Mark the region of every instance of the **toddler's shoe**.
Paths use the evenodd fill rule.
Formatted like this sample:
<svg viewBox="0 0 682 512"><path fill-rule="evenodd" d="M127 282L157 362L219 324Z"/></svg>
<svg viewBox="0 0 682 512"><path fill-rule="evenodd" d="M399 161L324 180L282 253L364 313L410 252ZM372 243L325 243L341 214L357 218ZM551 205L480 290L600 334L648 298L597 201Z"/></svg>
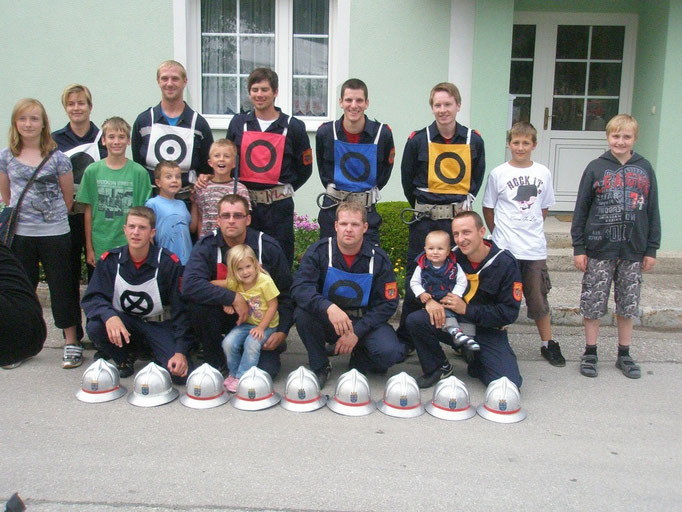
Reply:
<svg viewBox="0 0 682 512"><path fill-rule="evenodd" d="M227 391L232 393L236 393L239 381L240 380L236 378L231 375L229 375L226 380L225 378L224 385Z"/></svg>

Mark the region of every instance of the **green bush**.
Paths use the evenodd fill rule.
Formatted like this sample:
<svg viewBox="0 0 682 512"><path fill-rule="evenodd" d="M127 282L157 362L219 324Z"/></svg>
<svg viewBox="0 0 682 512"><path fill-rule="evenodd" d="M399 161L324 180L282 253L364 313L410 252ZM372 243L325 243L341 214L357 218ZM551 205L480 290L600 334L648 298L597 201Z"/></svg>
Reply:
<svg viewBox="0 0 682 512"><path fill-rule="evenodd" d="M406 258L408 242L408 226L401 221L401 211L410 205L404 201L394 201L392 202L382 202L377 204L377 212L383 217L383 222L380 229L381 247L386 251L394 266L394 271L397 278L400 295L404 297L405 284Z"/></svg>

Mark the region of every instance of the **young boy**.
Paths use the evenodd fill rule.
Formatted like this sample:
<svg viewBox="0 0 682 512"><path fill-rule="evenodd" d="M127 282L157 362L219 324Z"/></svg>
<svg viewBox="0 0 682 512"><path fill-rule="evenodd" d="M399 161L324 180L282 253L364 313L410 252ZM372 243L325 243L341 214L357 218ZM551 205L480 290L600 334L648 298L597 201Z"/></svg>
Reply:
<svg viewBox="0 0 682 512"><path fill-rule="evenodd" d="M619 343L616 365L626 377L636 379L641 377L641 369L629 354L634 318L638 315L642 273L654 268L657 250L660 246L661 231L656 178L651 164L632 150L638 136L638 123L633 117L623 114L611 118L606 127L607 140L610 149L586 167L580 182L571 230L574 250L574 263L577 269L584 272L581 295L580 310L584 318L586 348L580 364L580 374L589 377L597 377L597 341L599 330L599 318L605 314L612 281L613 280Z"/></svg>
<svg viewBox="0 0 682 512"><path fill-rule="evenodd" d="M176 162L162 161L154 169L155 183L159 191L159 195L148 200L144 205L154 210L156 217L156 229L155 242L162 247L177 255L184 266L189 258L192 247L192 243L190 235L190 228L191 216L184 202L174 198L182 186L182 178L181 169Z"/></svg>
<svg viewBox="0 0 682 512"><path fill-rule="evenodd" d="M549 207L555 203L550 170L543 165L532 161L532 151L537 147L537 131L529 122L517 122L507 134L507 143L512 156L511 160L493 169L489 176L483 199L483 214L493 240L500 248L509 250L518 261L522 277L522 285L527 307L527 316L535 321L542 342L541 354L552 366L565 367L565 360L561 353L560 345L552 339L550 312L547 296L551 286L546 263L547 253L544 223Z"/></svg>
<svg viewBox="0 0 682 512"><path fill-rule="evenodd" d="M417 266L410 281L410 287L415 295L424 305L431 300L438 302L450 292L462 298L464 295L468 284L466 276L457 262L455 256L450 247L450 236L447 232L439 230L429 232L426 237L424 251L417 258ZM478 343L463 332L460 328L454 312L449 309L445 309L446 318L443 330L447 332L452 336L456 349L465 346L472 351L480 350Z"/></svg>
<svg viewBox="0 0 682 512"><path fill-rule="evenodd" d="M126 244L126 239L123 229L126 214L131 207L144 205L151 192L151 185L147 171L141 166L126 158L125 153L130 141L130 125L120 117L111 117L102 124L102 138L108 154L105 159L92 164L85 170L75 201L86 204L85 217L85 227L87 263L93 266L103 253L110 249Z"/></svg>
<svg viewBox="0 0 682 512"><path fill-rule="evenodd" d="M236 145L230 140L222 138L215 141L210 147L208 163L214 173L211 181L204 187L196 186L193 198L192 209L192 220L190 228L193 233L198 231L200 238L214 231L218 226L217 222L218 214L218 202L225 195L235 193L235 183L231 176L235 166L237 152ZM248 190L243 184L237 183L236 193L250 202Z"/></svg>

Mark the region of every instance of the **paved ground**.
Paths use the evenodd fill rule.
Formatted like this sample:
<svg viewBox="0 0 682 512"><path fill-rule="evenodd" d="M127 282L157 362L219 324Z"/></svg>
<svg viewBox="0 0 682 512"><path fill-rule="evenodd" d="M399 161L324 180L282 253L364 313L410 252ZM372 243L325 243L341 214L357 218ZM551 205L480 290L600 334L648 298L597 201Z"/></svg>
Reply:
<svg viewBox="0 0 682 512"><path fill-rule="evenodd" d="M315 510L334 511L467 509L472 510L679 510L682 494L679 479L682 469L680 453L682 333L637 330L633 353L642 364L644 376L638 381L627 380L615 367L615 328L602 329L599 378L590 380L579 375L577 363L583 342L581 329L561 326L554 330L569 361L565 369L552 368L540 358L534 328L518 324L510 329L524 378L523 405L530 415L524 422L508 425L491 423L477 416L465 422L448 422L426 415L410 420L391 418L377 412L367 417L350 418L337 415L325 408L313 413L295 414L278 407L254 413L235 410L230 404L211 410L189 410L177 402L148 410L131 406L124 399L102 404L84 404L75 399L84 367L69 371L58 368L62 350L49 348L17 369L0 373L0 503L19 490L31 512L92 511L96 512L182 510L192 511L239 510ZM302 345L294 336L275 386L281 393L287 373L306 361ZM475 405L484 400L484 386L465 375L463 362L455 359L456 375L466 382ZM333 378L323 391L329 394L348 360L335 358ZM415 357L390 372L420 373ZM370 377L375 400L381 397L385 378ZM58 333L50 331L50 345L59 345ZM421 394L425 402L431 397L429 389ZM86 365L92 362L92 351L87 351ZM132 377L123 382L130 389Z"/></svg>

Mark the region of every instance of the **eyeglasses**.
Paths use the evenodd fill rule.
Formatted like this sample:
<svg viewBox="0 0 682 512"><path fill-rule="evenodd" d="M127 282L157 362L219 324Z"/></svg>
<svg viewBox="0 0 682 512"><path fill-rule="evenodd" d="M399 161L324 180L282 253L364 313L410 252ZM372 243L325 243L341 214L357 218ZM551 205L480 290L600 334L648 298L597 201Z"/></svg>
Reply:
<svg viewBox="0 0 682 512"><path fill-rule="evenodd" d="M226 212L218 215L219 218L224 220L228 220L232 218L236 220L240 220L246 217L248 215L243 213L235 212L236 213L230 212Z"/></svg>

